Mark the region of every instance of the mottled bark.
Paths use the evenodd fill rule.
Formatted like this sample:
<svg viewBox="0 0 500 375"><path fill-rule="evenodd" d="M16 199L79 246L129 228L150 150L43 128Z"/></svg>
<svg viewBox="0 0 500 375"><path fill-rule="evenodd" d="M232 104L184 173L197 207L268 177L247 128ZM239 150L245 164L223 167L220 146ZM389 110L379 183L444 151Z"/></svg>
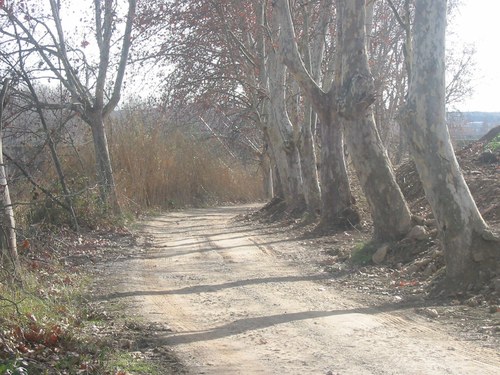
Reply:
<svg viewBox="0 0 500 375"><path fill-rule="evenodd" d="M343 227L350 227L360 223L360 216L354 204L354 200L352 195L345 161L344 148L344 139L341 124L338 113L334 110L329 110L325 109L318 112L320 122L321 144L321 157L320 172L322 208L321 213L320 227L338 226Z"/></svg>
<svg viewBox="0 0 500 375"><path fill-rule="evenodd" d="M273 195L273 179L271 159L269 147L266 140L264 143L264 148L260 156L260 166L262 170L263 182L262 180L263 186L264 197L267 199L272 199Z"/></svg>
<svg viewBox="0 0 500 375"><path fill-rule="evenodd" d="M270 159L272 174L272 186L273 196L282 199L290 195L290 189L287 182L288 173L286 163L286 157L281 146L281 138L279 133L274 125L274 118L269 99L269 85L266 34L265 1L254 3L254 9L256 17L256 21L259 26L259 31L256 37L256 47L255 62L257 70L257 75L255 85L257 88L256 110L259 118L259 124L263 132L265 142L268 147L267 151Z"/></svg>
<svg viewBox="0 0 500 375"><path fill-rule="evenodd" d="M328 92L324 92L304 63L299 53L289 7L288 0L277 0L274 4L277 19L280 26L279 45L279 51L283 61L299 84L304 95L309 101L320 119L321 143L320 182L321 190L321 217L320 226L353 225L359 223L359 215L353 203L344 157L342 128L338 116L335 103L335 85ZM324 11L329 11L331 1L324 1Z"/></svg>
<svg viewBox="0 0 500 375"><path fill-rule="evenodd" d="M268 64L267 68L272 116L274 120L269 126L268 130L270 138L274 140L275 147L275 157L281 159L276 162L284 167L278 171L281 175L286 173L287 190L288 194L285 199L289 205L293 205L301 200L301 185L299 157L293 133L293 127L288 115L286 107L286 67L278 61L278 56L272 51L270 51L267 58Z"/></svg>
<svg viewBox="0 0 500 375"><path fill-rule="evenodd" d="M446 124L445 99L445 40L446 18L446 0L416 0L416 6L413 35L413 55L411 61L411 83L409 87L408 102L404 115L405 127L410 143L410 149L426 195L436 219L445 257L448 286L453 289L465 289L497 275L500 253L500 241L492 235L478 210L462 175L453 150Z"/></svg>
<svg viewBox="0 0 500 375"><path fill-rule="evenodd" d="M302 173L304 194L309 213L315 216L321 212L321 192L319 182L318 164L316 152L316 145L314 137L314 131L317 127L317 114L315 113L309 100L306 97L303 101L304 111L304 121L299 127L299 135L298 148L301 159L301 169ZM321 79L321 63L323 58L325 46L325 36L330 20L330 14L327 12L322 12L321 16L314 26L313 37L310 41L308 31L302 34L301 48L305 66L315 81L320 83ZM308 30L311 28L310 21L311 14L313 13L313 3L309 2L302 6L302 11L304 30ZM321 5L324 10L331 5L331 0L323 0ZM304 97L300 89L300 97Z"/></svg>
<svg viewBox="0 0 500 375"><path fill-rule="evenodd" d="M365 6L366 0L344 0L341 19L342 25L342 42L340 46L342 57L342 76L341 89L339 93L340 113L345 119L346 138L351 154L352 161L362 188L369 204L374 227L374 239L382 241L399 240L409 232L411 225L411 215L402 193L396 182L389 158L381 140L374 120L372 104L375 100L375 92L372 75L369 69L366 45L366 33L365 29L366 17Z"/></svg>

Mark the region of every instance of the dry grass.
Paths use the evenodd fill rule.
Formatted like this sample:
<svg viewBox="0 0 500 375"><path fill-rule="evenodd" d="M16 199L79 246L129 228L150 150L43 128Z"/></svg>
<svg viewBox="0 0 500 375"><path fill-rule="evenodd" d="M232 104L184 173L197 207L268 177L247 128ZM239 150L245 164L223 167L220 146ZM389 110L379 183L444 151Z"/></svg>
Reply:
<svg viewBox="0 0 500 375"><path fill-rule="evenodd" d="M193 135L197 131L168 127L161 121L142 120L147 117L133 112L112 121L108 124L108 139L119 199L125 213L137 214L152 209L170 209L191 206L198 207L212 205L256 201L263 197L262 179L258 165L247 165L225 151L218 141L205 135ZM99 193L96 181L94 150L89 129L82 123L79 145L74 148L60 143L58 150L65 174L66 182L70 189L76 214L81 225L92 228L113 225L99 203ZM16 206L16 217L20 228L26 228L33 224L45 224L58 226L70 225L71 219L67 211L58 206L39 189L33 188L26 179L21 178L11 184L14 202L26 202ZM39 185L64 202L60 183L47 150L43 152L40 163L29 172Z"/></svg>
<svg viewBox="0 0 500 375"><path fill-rule="evenodd" d="M113 133L110 139L116 182L120 198L125 206L141 208L175 208L189 206L201 206L218 204L254 201L262 198L262 178L257 166L245 166L238 160L228 154L221 154L221 146L215 139L198 137L178 129L166 129L162 123L144 124L137 115L132 115L126 119L113 124Z"/></svg>

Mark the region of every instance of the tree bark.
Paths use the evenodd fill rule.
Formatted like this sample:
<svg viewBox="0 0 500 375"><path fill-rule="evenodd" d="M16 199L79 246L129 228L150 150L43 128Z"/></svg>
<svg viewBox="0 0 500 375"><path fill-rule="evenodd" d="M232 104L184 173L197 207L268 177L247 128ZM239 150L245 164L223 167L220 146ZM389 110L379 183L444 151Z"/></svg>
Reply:
<svg viewBox="0 0 500 375"><path fill-rule="evenodd" d="M272 199L273 195L273 178L274 178L272 170L271 156L269 154L270 152L268 144L268 141L264 140L264 147L262 152L260 156L260 165L262 169L263 181L263 187L264 197L267 199Z"/></svg>
<svg viewBox="0 0 500 375"><path fill-rule="evenodd" d="M301 199L301 182L299 156L293 134L293 127L287 113L286 104L286 67L278 61L278 56L271 50L268 55L268 69L269 95L271 104L272 116L274 120L269 126L269 134L274 140L277 163L282 166L279 172L285 179L287 192L285 199L288 205L292 206L297 204Z"/></svg>
<svg viewBox="0 0 500 375"><path fill-rule="evenodd" d="M334 109L330 108L326 108L317 112L320 120L321 148L320 178L321 184L321 198L322 202L321 215L319 226L321 228L333 227L348 228L357 224L360 222L360 216L358 211L354 204L354 200L351 190L345 160L343 131L338 112Z"/></svg>
<svg viewBox="0 0 500 375"><path fill-rule="evenodd" d="M315 147L312 128L316 123L316 115L313 111L310 105L306 103L305 116L304 122L299 131L299 139L297 142L297 146L300 157L302 178L303 182L302 184L303 188L304 196L309 214L315 216L321 212L321 194L320 190Z"/></svg>
<svg viewBox="0 0 500 375"><path fill-rule="evenodd" d="M368 64L366 44L366 0L344 0L340 22L342 22L342 42L340 46L342 57L342 78L341 89L339 95L340 111L345 120L346 138L355 170L369 205L374 226L374 239L381 241L390 241L402 239L411 229L411 215L402 193L397 183L385 148L380 138L374 119L372 104L375 100L375 90L371 73Z"/></svg>
<svg viewBox="0 0 500 375"><path fill-rule="evenodd" d="M12 205L7 177L3 156L3 113L5 101L10 83L10 79L5 79L0 92L0 193L2 197L1 202L6 225L8 254L13 266L14 273L16 273L20 266L19 263L19 258L17 249L16 223Z"/></svg>
<svg viewBox="0 0 500 375"><path fill-rule="evenodd" d="M335 93L336 87L332 86L328 93L324 92L307 69L300 55L295 36L288 0L277 0L274 4L278 23L281 27L279 38L279 51L284 63L299 84L305 96L309 100L320 120L321 142L320 182L321 192L321 212L320 227L339 226L343 227L357 224L360 218L353 201L344 157L343 142L343 132L336 108L335 101L336 97ZM324 10L328 12L331 2L326 1Z"/></svg>
<svg viewBox="0 0 500 375"><path fill-rule="evenodd" d="M315 113L309 100L306 97L303 101L304 111L304 123L298 124L298 148L301 159L301 167L303 182L304 195L309 213L313 216L317 216L321 211L321 191L319 183L318 165L314 135L314 131L317 127L317 114ZM315 25L313 38L309 41L310 18L311 18L313 3L307 3L302 6L303 22L305 31L302 35L302 40L301 47L303 51L304 63L308 70L317 83L321 81L321 62L323 58L325 45L325 36L330 19L329 12L323 12L319 20ZM327 8L330 4L330 0L323 0L323 7ZM299 96L303 96L302 91Z"/></svg>
<svg viewBox="0 0 500 375"><path fill-rule="evenodd" d="M104 209L111 209L116 214L120 214L120 209L116 192L116 188L109 151L107 137L102 114L100 111L92 111L91 113L87 113L87 121L91 127L96 160L97 178L98 178L101 201L105 204L110 206Z"/></svg>
<svg viewBox="0 0 500 375"><path fill-rule="evenodd" d="M445 257L447 286L451 289L467 289L486 281L497 273L500 254L500 241L493 236L478 210L462 175L453 150L446 124L445 99L445 54L446 0L417 0L416 4L413 37L413 57L411 61L411 77L407 105L404 116L405 129L409 139L411 152L426 195L436 219Z"/></svg>

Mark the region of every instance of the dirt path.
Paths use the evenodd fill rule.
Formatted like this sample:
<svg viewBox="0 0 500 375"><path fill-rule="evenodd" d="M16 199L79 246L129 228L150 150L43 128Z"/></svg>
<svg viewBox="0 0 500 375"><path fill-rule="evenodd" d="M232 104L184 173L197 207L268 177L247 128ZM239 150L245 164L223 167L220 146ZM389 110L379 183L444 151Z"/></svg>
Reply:
<svg viewBox="0 0 500 375"><path fill-rule="evenodd" d="M477 346L470 342L458 341L447 334L440 327L396 305L367 307L345 298L342 293L323 283L330 275L320 272L309 272L288 260L282 254L293 253L298 245L294 242L277 242L270 237L260 235L242 222L235 222L230 219L246 210L243 206L216 209L192 210L168 214L145 223L142 229L146 238L142 253L122 261L118 266L120 274L126 276L113 297L126 299L134 312L150 322L168 324L172 331L159 331L156 338L158 345L169 345L179 356L192 374L460 374L498 374L500 370L500 356L498 351Z"/></svg>

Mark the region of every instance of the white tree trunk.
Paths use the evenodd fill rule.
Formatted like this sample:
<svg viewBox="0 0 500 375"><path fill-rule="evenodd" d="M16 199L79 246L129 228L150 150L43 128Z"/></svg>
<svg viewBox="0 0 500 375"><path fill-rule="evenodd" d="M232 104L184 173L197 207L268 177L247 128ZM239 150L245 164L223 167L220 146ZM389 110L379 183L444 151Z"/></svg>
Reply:
<svg viewBox="0 0 500 375"><path fill-rule="evenodd" d="M339 9L341 13L342 31L340 50L342 57L342 75L341 90L339 94L341 106L340 110L343 117L347 119L345 125L347 143L351 152L352 161L362 188L369 204L374 226L374 238L381 241L399 240L407 234L411 228L411 215L402 193L396 182L389 158L381 140L374 119L372 105L375 100L373 78L369 69L366 45L366 13L365 8L366 0L342 0L343 7Z"/></svg>
<svg viewBox="0 0 500 375"><path fill-rule="evenodd" d="M313 111L310 105L306 104L304 124L301 125L299 140L297 141L301 164L301 170L303 181L303 185L304 195L309 213L315 216L320 212L321 206L321 196L317 166L315 146L312 128L316 123L316 115Z"/></svg>
<svg viewBox="0 0 500 375"><path fill-rule="evenodd" d="M13 266L15 273L19 268L19 258L17 249L16 223L12 205L7 177L3 156L3 112L5 100L9 87L10 81L5 78L0 93L0 189L1 201L5 222L4 223L7 235L8 254Z"/></svg>
<svg viewBox="0 0 500 375"><path fill-rule="evenodd" d="M280 168L280 173L287 173L286 180L290 195L286 197L287 203L292 205L298 203L301 199L301 182L299 157L293 133L293 127L288 115L286 107L286 67L280 63L276 54L270 51L267 58L268 64L267 68L269 84L269 95L271 104L272 116L275 120L270 124L269 132L270 138L274 138L274 143L277 147L275 157L282 159L276 162L279 164L285 166L283 172Z"/></svg>
<svg viewBox="0 0 500 375"><path fill-rule="evenodd" d="M446 18L446 0L417 0L416 5L413 35L413 52L411 68L411 76L407 107L405 113L405 125L410 144L410 148L426 195L437 221L445 257L448 286L453 289L465 289L487 280L496 274L500 255L500 242L494 238L480 214L462 175L453 150L446 124L445 99L445 40Z"/></svg>

